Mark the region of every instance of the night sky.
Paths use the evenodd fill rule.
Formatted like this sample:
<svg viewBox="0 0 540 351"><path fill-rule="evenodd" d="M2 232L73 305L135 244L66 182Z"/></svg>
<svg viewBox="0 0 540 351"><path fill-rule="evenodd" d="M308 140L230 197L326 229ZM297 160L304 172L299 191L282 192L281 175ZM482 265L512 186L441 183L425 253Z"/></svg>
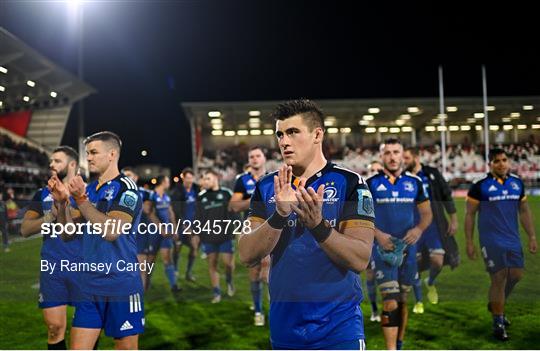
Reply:
<svg viewBox="0 0 540 351"><path fill-rule="evenodd" d="M278 100L301 97L316 99L349 98L437 97L437 65L444 62L445 74L445 91L447 96L482 96L480 63L487 63L489 96L540 95L540 61L535 51L538 41L533 10L508 4L480 9L472 8L470 4L434 7L430 5L395 5L385 1L378 9L350 3L318 5L313 1L293 4L289 1L214 1L149 1L125 2L84 2L84 79L99 92L85 100L86 134L102 130L111 130L121 135L125 147L120 164L159 163L175 172L191 163L189 128L179 104L184 101ZM77 38L75 25L70 17L67 4L62 2L12 1L0 1L0 25L60 66L75 74L77 70ZM76 146L77 127L75 106L70 117L63 142ZM139 153L142 148L149 150L149 156L143 158Z"/></svg>

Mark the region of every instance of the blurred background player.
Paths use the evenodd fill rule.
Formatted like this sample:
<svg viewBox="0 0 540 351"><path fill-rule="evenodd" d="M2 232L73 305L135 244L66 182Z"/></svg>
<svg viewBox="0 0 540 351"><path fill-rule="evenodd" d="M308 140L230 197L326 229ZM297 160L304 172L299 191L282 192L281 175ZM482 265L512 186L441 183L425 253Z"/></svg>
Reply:
<svg viewBox="0 0 540 351"><path fill-rule="evenodd" d="M76 272L55 271L53 275L46 271L40 271L40 280L39 305L42 310L48 333L48 349L66 349L65 337L67 304L73 306L80 298L80 287ZM45 187L36 192L25 214L21 227L21 236L26 237L34 234L41 233L41 224L55 222L58 214L54 204L54 200L49 189ZM46 260L51 264L56 263L59 268L61 260L67 260L71 262L82 262L82 241L80 236L68 242L64 242L59 236L54 238L43 234L43 242L41 250L41 259ZM49 169L51 176L55 176L66 185L75 176L78 169L78 153L69 146L60 146L53 150L50 159ZM71 218L81 217L79 211L73 206ZM73 199L71 199L72 205L74 205Z"/></svg>
<svg viewBox="0 0 540 351"><path fill-rule="evenodd" d="M415 244L432 220L432 215L429 200L425 194L422 182L418 177L403 171L403 147L398 139L388 139L379 147L384 169L367 180L369 187L372 192L375 205L375 238L374 257L377 281L383 300L383 309L381 323L387 350L401 349L403 342L408 319L407 300L407 294L410 290L417 273L417 269ZM415 223L415 212L416 208L420 214L420 221Z"/></svg>
<svg viewBox="0 0 540 351"><path fill-rule="evenodd" d="M242 219L247 217L246 211L249 209L251 197L255 189L256 182L267 173L265 168L266 159L263 150L260 146L253 146L248 153L248 170L237 176L235 183L232 197L230 203L230 209L237 213L242 213ZM268 276L270 260L268 255L258 264L249 268L250 289L252 294L253 306L255 312L254 321L254 326L264 326L265 322L262 306L263 292L262 283L268 283Z"/></svg>
<svg viewBox="0 0 540 351"><path fill-rule="evenodd" d="M200 227L196 226L197 221L192 224L191 232L195 234L200 234L203 249L207 256L209 272L213 293L212 303L219 303L221 299L220 276L218 270L218 265L220 254L225 268L227 291L228 296L233 296L235 292L233 281L234 265L234 254L233 232L237 226L232 223L232 220L237 219L229 209L229 202L232 196L232 192L226 188L220 187L218 173L213 170L207 170L204 174L204 179L203 184L204 190L200 192L197 198L197 203L195 219L200 222ZM225 220L231 220L231 223L228 226Z"/></svg>
<svg viewBox="0 0 540 351"><path fill-rule="evenodd" d="M373 250L372 252L369 264L366 270L366 284L368 292L368 297L372 311L370 318L370 321L375 322L381 322L380 313L378 312L377 297L377 290L375 272L375 263L373 259ZM368 177L376 174L383 169L383 165L377 160L373 160L368 167Z"/></svg>
<svg viewBox="0 0 540 351"><path fill-rule="evenodd" d="M492 149L489 154L489 160L490 172L472 185L468 193L466 206L465 229L467 254L470 259L476 259L477 253L473 240L475 216L478 211L478 227L481 250L490 279L488 310L493 314L493 333L496 338L503 341L509 339L505 328L511 324L505 317L505 304L510 294L523 275L524 261L523 251L520 239L518 217L528 236L528 246L530 253L535 254L537 250L536 235L522 180L517 175L510 173L510 162L505 151L501 149Z"/></svg>
<svg viewBox="0 0 540 351"><path fill-rule="evenodd" d="M413 309L413 313L424 313L424 307L422 302L421 273L425 261L424 256L429 256L429 276L424 281L428 291L427 297L430 303L438 304L438 294L434 281L441 271L446 256L459 259L457 244L453 236L456 232L458 227L456 209L452 196L452 192L446 181L437 169L421 163L418 148L414 147L407 147L403 154L404 166L407 171L417 176L422 180L425 194L429 198L433 215L433 221L422 235L416 244L418 267L418 276L413 287L417 303ZM453 269L457 266L457 262L448 258ZM420 215L416 210L416 223L420 222ZM445 211L451 217L449 222L445 215ZM447 242L452 241L452 246Z"/></svg>
<svg viewBox="0 0 540 351"><path fill-rule="evenodd" d="M155 261L155 253L150 252L149 244L151 241L149 236L157 234L142 233L138 231L137 234L137 257L139 262L141 263L145 262L151 264ZM150 199L152 191L139 186L138 188L143 204L143 209L141 214L140 223L148 224L150 222L148 217L151 211L151 203ZM139 177L131 167L124 167L121 172L132 180L137 184ZM140 271L145 292L149 288L150 282L151 274L147 271Z"/></svg>
<svg viewBox="0 0 540 351"><path fill-rule="evenodd" d="M358 273L366 268L371 253L374 227L374 217L371 195L363 179L357 174L328 162L323 154L324 126L323 112L314 102L305 99L289 101L278 105L272 114L276 122L276 135L285 163L279 170L259 180L251 201L249 218L250 230L249 234L242 235L239 241L240 260L247 265L256 265L267 255L271 254L270 292L270 338L273 349L364 349L364 333L362 313L359 305L362 300L362 291Z"/></svg>
<svg viewBox="0 0 540 351"><path fill-rule="evenodd" d="M171 193L172 206L177 219L181 219L183 224L186 221L191 224L194 219L196 207L196 199L200 189L199 185L194 182L195 178L192 168L185 168L181 173L181 182ZM178 245L176 245L173 254L174 267L177 271L181 251L181 247L185 245L189 248L188 260L186 269L185 278L188 281L196 281L192 273L194 264L200 243L200 239L198 235L184 234L185 225L179 235Z"/></svg>
<svg viewBox="0 0 540 351"><path fill-rule="evenodd" d="M164 271L172 292L175 293L181 290L178 286L176 279L175 268L172 258L175 239L173 236L176 235L172 230L176 224L175 215L172 208L171 199L166 192L170 186L170 181L167 176L161 175L156 178L156 185L150 197L152 208L149 217L151 221L160 227L160 235L151 235L152 238L149 252L154 253L159 249L164 266Z"/></svg>
<svg viewBox="0 0 540 351"><path fill-rule="evenodd" d="M87 227L83 227L83 263L90 265L110 265L110 270L89 270L78 272L84 296L82 301L77 303L71 330L71 349L88 349L94 346L103 327L106 335L114 338L115 349L136 349L138 345L138 335L144 331L144 314L143 291L141 276L137 270L123 270L118 265L119 261L132 267L138 267L137 255L136 232L142 209L142 204L137 185L129 178L119 172L118 165L121 149L121 140L116 134L107 131L95 133L84 140L89 170L97 179L86 186L80 175L73 176L67 187L61 182L48 182L58 210L58 223L65 223L70 220L69 213L64 210L69 206L67 192L73 197L84 220L96 225L100 224L104 230L99 236ZM120 228L129 223L129 234L122 234ZM116 230L104 223L116 222ZM63 235L63 239L73 239L74 236Z"/></svg>

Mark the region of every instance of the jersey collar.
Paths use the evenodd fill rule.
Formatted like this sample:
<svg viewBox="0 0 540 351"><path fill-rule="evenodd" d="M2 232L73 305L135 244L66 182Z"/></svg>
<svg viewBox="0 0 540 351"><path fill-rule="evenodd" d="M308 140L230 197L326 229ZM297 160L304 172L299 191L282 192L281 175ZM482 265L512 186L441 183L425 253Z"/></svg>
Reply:
<svg viewBox="0 0 540 351"><path fill-rule="evenodd" d="M317 172L306 181L306 187L310 184L314 182L325 174L329 172L334 166L334 164L328 161L324 167L320 170ZM296 187L298 186L299 182L299 178L298 178L293 175L292 180L292 184Z"/></svg>

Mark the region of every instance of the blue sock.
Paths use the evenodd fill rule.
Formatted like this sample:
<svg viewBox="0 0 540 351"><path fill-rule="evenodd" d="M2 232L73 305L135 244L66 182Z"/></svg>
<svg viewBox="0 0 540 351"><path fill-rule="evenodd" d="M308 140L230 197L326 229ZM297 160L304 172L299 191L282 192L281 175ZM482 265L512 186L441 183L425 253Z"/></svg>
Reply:
<svg viewBox="0 0 540 351"><path fill-rule="evenodd" d="M419 279L416 279L413 285L414 292L416 301L418 302L422 302L422 297L423 299L422 292L421 279L419 275L418 278Z"/></svg>
<svg viewBox="0 0 540 351"><path fill-rule="evenodd" d="M168 280L171 287L175 286L176 284L175 270L174 263L173 265L172 263L165 266L165 274Z"/></svg>
<svg viewBox="0 0 540 351"><path fill-rule="evenodd" d="M504 324L504 315L493 315L493 324L495 325L500 324Z"/></svg>
<svg viewBox="0 0 540 351"><path fill-rule="evenodd" d="M186 273L191 275L193 266L195 259L195 257L190 255L188 258L187 270Z"/></svg>
<svg viewBox="0 0 540 351"><path fill-rule="evenodd" d="M403 345L403 341L401 340L397 340L396 347L397 350L401 350Z"/></svg>
<svg viewBox="0 0 540 351"><path fill-rule="evenodd" d="M431 267L430 270L428 282L428 285L433 285L436 278L439 274L442 271L440 270L442 269L438 268Z"/></svg>
<svg viewBox="0 0 540 351"><path fill-rule="evenodd" d="M255 312L262 312L262 285L260 281L252 281L251 284L251 292L255 310Z"/></svg>
<svg viewBox="0 0 540 351"><path fill-rule="evenodd" d="M215 287L214 286L213 291L214 296L221 295L221 292L220 287Z"/></svg>
<svg viewBox="0 0 540 351"><path fill-rule="evenodd" d="M231 284L232 286L232 274L231 272L227 272L226 275L226 282L227 284Z"/></svg>
<svg viewBox="0 0 540 351"><path fill-rule="evenodd" d="M373 312L377 312L376 290L376 285L374 280L367 280L366 283L368 291L368 296L371 303L372 310Z"/></svg>

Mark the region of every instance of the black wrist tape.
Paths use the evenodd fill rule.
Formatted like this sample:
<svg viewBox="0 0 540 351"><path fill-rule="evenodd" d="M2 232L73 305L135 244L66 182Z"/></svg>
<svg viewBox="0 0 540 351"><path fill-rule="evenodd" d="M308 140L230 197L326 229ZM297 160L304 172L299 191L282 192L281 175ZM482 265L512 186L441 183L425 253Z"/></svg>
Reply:
<svg viewBox="0 0 540 351"><path fill-rule="evenodd" d="M286 225L288 218L288 217L281 216L276 210L268 220L268 224L273 228L276 229L284 229L282 228Z"/></svg>
<svg viewBox="0 0 540 351"><path fill-rule="evenodd" d="M317 226L312 229L311 228L311 232L314 237L318 243L323 243L330 235L332 231L332 228L325 225L325 223L324 218Z"/></svg>

